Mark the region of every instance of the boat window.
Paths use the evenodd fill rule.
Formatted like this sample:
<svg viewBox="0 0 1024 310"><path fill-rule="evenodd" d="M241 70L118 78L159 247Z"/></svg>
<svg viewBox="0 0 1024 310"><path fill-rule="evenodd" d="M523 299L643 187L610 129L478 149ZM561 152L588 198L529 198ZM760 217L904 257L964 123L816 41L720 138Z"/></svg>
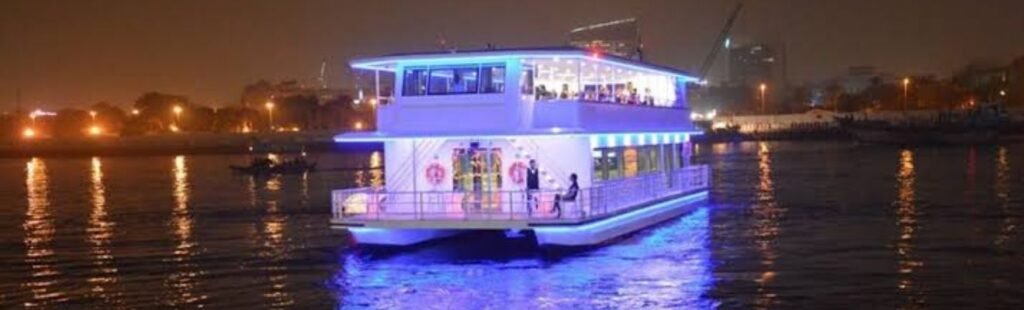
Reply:
<svg viewBox="0 0 1024 310"><path fill-rule="evenodd" d="M428 91L430 95L465 94L477 93L478 89L478 78L479 74L477 65L469 67L447 67L431 68L429 75L429 86Z"/></svg>
<svg viewBox="0 0 1024 310"><path fill-rule="evenodd" d="M480 83L481 93L504 93L505 87L505 66L502 64L486 64L480 67Z"/></svg>
<svg viewBox="0 0 1024 310"><path fill-rule="evenodd" d="M598 148L591 150L594 163L593 179L599 181L606 181L640 176L648 174L669 171L678 168L679 161L677 157L680 144L669 144L665 145L628 146L605 148Z"/></svg>
<svg viewBox="0 0 1024 310"><path fill-rule="evenodd" d="M404 75L403 96L418 96L425 95L427 91L427 68L406 68Z"/></svg>

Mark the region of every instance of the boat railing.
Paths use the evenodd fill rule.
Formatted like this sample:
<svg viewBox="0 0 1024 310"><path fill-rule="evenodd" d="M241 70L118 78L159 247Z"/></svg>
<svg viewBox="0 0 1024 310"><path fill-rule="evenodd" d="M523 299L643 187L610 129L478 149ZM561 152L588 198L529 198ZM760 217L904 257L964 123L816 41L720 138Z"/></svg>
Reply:
<svg viewBox="0 0 1024 310"><path fill-rule="evenodd" d="M654 173L616 180L600 182L591 187L581 189L575 199L565 199L565 190L550 190L528 191L524 190L467 192L453 191L390 192L380 188L360 188L336 190L332 192L332 209L334 219L344 222L448 220L454 221L525 220L532 222L575 222L625 211L650 202L708 188L710 173L707 165L685 167L668 173Z"/></svg>

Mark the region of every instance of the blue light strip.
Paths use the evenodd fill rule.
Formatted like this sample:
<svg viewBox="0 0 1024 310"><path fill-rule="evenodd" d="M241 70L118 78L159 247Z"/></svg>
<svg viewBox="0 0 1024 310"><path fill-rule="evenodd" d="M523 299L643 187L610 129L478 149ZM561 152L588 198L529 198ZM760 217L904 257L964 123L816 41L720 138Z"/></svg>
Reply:
<svg viewBox="0 0 1024 310"><path fill-rule="evenodd" d="M552 226L532 227L536 232L548 234L567 234L590 233L624 224L637 218L650 215L683 205L707 199L709 194L706 190L682 197L658 203L651 206L645 207L622 214L586 224L575 226Z"/></svg>
<svg viewBox="0 0 1024 310"><path fill-rule="evenodd" d="M403 136L394 137L361 135L355 136L338 135L333 138L336 143L356 143L397 141L423 139L481 140L494 139L525 138L575 137L587 137L591 143L591 147L614 147L618 145L626 145L627 141L632 145L638 145L640 135L646 136L644 145L655 145L653 136L661 136L657 141L666 144L679 143L689 140L689 136L702 134L702 131L681 131L677 132L647 132L625 133L540 133L484 135L453 135L449 136L441 135Z"/></svg>

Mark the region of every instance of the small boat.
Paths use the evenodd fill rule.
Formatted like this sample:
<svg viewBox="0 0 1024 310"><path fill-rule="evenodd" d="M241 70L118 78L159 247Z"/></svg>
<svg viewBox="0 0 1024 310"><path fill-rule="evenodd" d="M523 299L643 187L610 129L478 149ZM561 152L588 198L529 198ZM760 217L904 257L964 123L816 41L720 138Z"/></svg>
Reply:
<svg viewBox="0 0 1024 310"><path fill-rule="evenodd" d="M268 175L291 174L299 174L316 171L316 162L309 163L302 157L294 159L277 162L268 158L254 158L249 166L243 166L231 165L230 169L236 173L252 175Z"/></svg>

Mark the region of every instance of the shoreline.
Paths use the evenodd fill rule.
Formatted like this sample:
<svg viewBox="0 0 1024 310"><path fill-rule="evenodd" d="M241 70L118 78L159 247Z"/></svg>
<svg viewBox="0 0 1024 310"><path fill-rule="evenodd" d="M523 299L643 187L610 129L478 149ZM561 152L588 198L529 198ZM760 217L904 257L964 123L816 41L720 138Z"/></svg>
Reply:
<svg viewBox="0 0 1024 310"><path fill-rule="evenodd" d="M356 150L361 151L370 151L382 149L381 145L374 143L347 145L339 145L333 141L334 132L286 132L282 133L201 133L154 135L130 137L104 137L96 139L51 139L35 141L0 141L0 158L24 158L41 156L50 157L128 156L198 155L203 154L248 154L254 152L294 153Z"/></svg>

